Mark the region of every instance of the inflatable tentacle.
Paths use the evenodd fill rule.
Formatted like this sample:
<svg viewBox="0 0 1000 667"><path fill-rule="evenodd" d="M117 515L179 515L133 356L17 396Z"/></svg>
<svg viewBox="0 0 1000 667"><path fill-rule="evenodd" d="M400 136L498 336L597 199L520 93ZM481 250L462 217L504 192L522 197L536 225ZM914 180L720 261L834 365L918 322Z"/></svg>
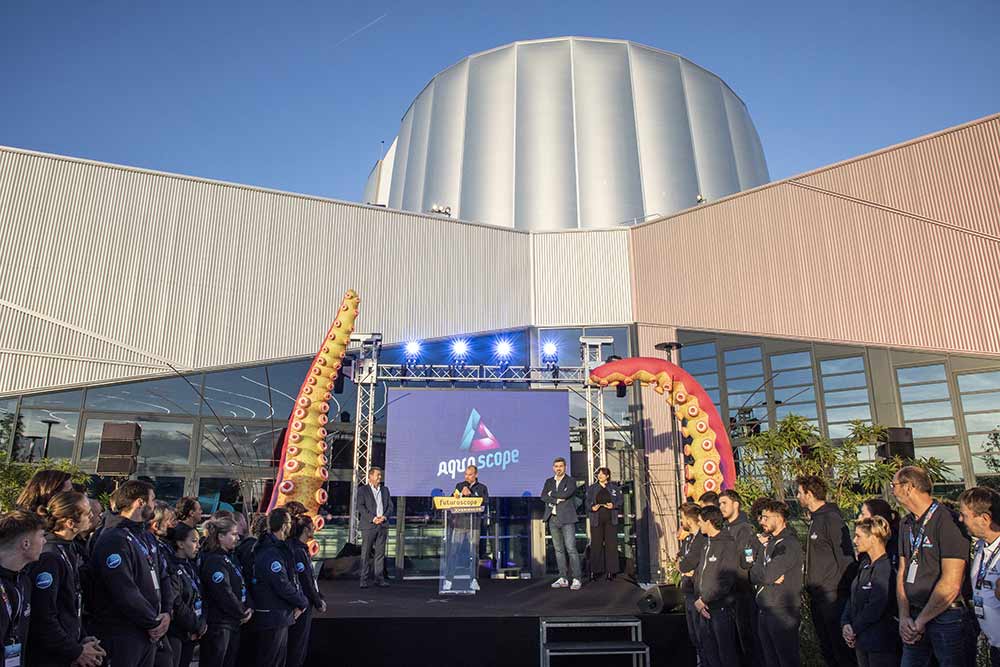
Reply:
<svg viewBox="0 0 1000 667"><path fill-rule="evenodd" d="M591 383L604 387L620 384L630 385L636 382L650 386L673 406L682 423L682 433L685 438L685 471L684 498L698 499L704 492L735 488L736 474L732 450L727 431L718 411L705 391L693 377L681 368L663 359L638 357L613 361L594 369L589 378Z"/></svg>
<svg viewBox="0 0 1000 667"><path fill-rule="evenodd" d="M303 503L318 529L323 528L323 520L318 515L319 508L327 501L327 493L323 487L328 479L326 434L327 414L334 383L341 368L358 312L360 300L355 290L348 290L344 296L336 318L329 330L319 351L314 358L296 399L295 407L288 423L269 509L295 501Z"/></svg>

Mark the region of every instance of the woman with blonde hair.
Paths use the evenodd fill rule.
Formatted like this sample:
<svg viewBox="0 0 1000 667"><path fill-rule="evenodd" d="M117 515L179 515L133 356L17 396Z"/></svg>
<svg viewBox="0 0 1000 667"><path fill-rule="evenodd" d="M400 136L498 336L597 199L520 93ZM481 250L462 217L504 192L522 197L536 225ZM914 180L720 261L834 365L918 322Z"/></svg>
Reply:
<svg viewBox="0 0 1000 667"><path fill-rule="evenodd" d="M895 609L895 588L896 578L893 565L887 553L886 544L892 533L892 527L884 517L878 515L856 521L854 542L860 556L864 555L858 573L852 583L849 603L845 606L841 621L843 638L847 645L855 649L859 667L880 667L899 664L898 627L894 619Z"/></svg>

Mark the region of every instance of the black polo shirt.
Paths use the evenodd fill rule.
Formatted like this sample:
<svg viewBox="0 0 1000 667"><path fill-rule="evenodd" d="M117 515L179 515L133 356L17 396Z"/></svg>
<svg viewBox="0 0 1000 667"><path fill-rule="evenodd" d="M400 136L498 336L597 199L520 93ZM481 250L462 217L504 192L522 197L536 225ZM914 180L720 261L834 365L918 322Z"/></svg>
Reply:
<svg viewBox="0 0 1000 667"><path fill-rule="evenodd" d="M970 550L970 540L962 532L948 507L939 503L932 505L921 517L914 517L912 513L903 518L899 534L899 552L901 557L906 559L906 568L903 573L904 581L904 588L911 610L921 608L926 605L941 576L941 560L945 558L960 559L967 564ZM921 532L921 526L926 521L920 545L916 547L917 553L914 559L913 546ZM912 582L910 582L911 562L917 561L917 570ZM933 509L933 514L926 516Z"/></svg>

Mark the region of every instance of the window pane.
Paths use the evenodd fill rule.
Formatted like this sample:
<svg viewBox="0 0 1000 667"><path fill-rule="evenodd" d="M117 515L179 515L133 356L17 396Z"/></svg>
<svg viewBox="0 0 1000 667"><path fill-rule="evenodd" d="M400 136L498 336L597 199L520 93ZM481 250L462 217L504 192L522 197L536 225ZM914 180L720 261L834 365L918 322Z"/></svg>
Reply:
<svg viewBox="0 0 1000 667"><path fill-rule="evenodd" d="M775 401L783 402L796 401L806 402L807 401L815 401L815 389L811 386L800 387L780 388L775 388L774 393Z"/></svg>
<svg viewBox="0 0 1000 667"><path fill-rule="evenodd" d="M812 384L813 378L813 373L810 367L805 369L791 370L782 371L775 376L773 383L775 387L785 387L799 385Z"/></svg>
<svg viewBox="0 0 1000 667"><path fill-rule="evenodd" d="M811 367L811 354L807 351L775 355L771 355L771 364L772 370L778 370Z"/></svg>
<svg viewBox="0 0 1000 667"><path fill-rule="evenodd" d="M761 359L762 357L760 346L730 350L724 351L724 360L726 364L746 362Z"/></svg>
<svg viewBox="0 0 1000 667"><path fill-rule="evenodd" d="M817 409L816 404L808 404L790 405L782 405L776 407L775 413L778 420L782 419L790 414L793 414L811 419L817 418Z"/></svg>
<svg viewBox="0 0 1000 667"><path fill-rule="evenodd" d="M864 372L864 360L862 356L854 357L836 359L820 360L820 365L821 373L824 375L853 372Z"/></svg>
<svg viewBox="0 0 1000 667"><path fill-rule="evenodd" d="M978 412L985 411L1000 410L1000 392L989 392L980 394L966 394L961 396L962 407L965 412Z"/></svg>
<svg viewBox="0 0 1000 667"><path fill-rule="evenodd" d="M228 423L222 424L205 422L202 428L202 442L200 456L200 465L214 465L237 466L262 471L271 469L276 444L285 425L283 422L276 423L273 429L269 426L255 426Z"/></svg>
<svg viewBox="0 0 1000 667"><path fill-rule="evenodd" d="M184 493L185 479L181 476L171 476L151 475L137 474L138 479L150 482L154 487L156 499L167 503L174 506L178 500L185 495Z"/></svg>
<svg viewBox="0 0 1000 667"><path fill-rule="evenodd" d="M825 405L832 406L868 403L868 393L866 389L851 390L827 392L824 395Z"/></svg>
<svg viewBox="0 0 1000 667"><path fill-rule="evenodd" d="M682 368L692 375L717 372L717 362L715 358L708 359L705 359L681 363Z"/></svg>
<svg viewBox="0 0 1000 667"><path fill-rule="evenodd" d="M73 410L79 410L81 405L83 390L73 390L60 392L27 396L22 397L21 408L34 407L38 407L59 408Z"/></svg>
<svg viewBox="0 0 1000 667"><path fill-rule="evenodd" d="M728 398L729 408L734 409L746 406L755 406L762 405L765 401L765 395L763 391L752 393L729 393Z"/></svg>
<svg viewBox="0 0 1000 667"><path fill-rule="evenodd" d="M957 375L959 390L965 392L987 390L1000 390L1000 371L987 372L970 374Z"/></svg>
<svg viewBox="0 0 1000 667"><path fill-rule="evenodd" d="M897 369L897 378L900 385L934 381L943 381L946 379L944 366L942 363L934 365Z"/></svg>
<svg viewBox="0 0 1000 667"><path fill-rule="evenodd" d="M986 432L1000 428L1000 412L983 413L972 415L966 415L966 427L969 432Z"/></svg>
<svg viewBox="0 0 1000 667"><path fill-rule="evenodd" d="M52 459L71 459L79 422L79 413L67 411L54 411L38 409L22 409L19 418L20 432L15 442L14 455L15 460L30 461L38 461L45 457Z"/></svg>
<svg viewBox="0 0 1000 667"><path fill-rule="evenodd" d="M205 378L205 404L202 408L202 415L217 414L221 419L236 418L288 420L295 400L311 364L311 358L274 365L239 369L207 374Z"/></svg>
<svg viewBox="0 0 1000 667"><path fill-rule="evenodd" d="M192 423L179 423L130 420L141 426L141 445L138 458L139 465L156 464L187 464L189 460L190 447L193 427ZM126 419L88 419L86 427L80 461L89 461L96 460L105 422L124 422Z"/></svg>
<svg viewBox="0 0 1000 667"><path fill-rule="evenodd" d="M764 383L762 376L731 380L727 380L727 389L730 393L747 392L752 392L761 388Z"/></svg>
<svg viewBox="0 0 1000 667"><path fill-rule="evenodd" d="M949 401L942 402L909 404L911 405L903 404L903 410L904 420L918 420L948 417L952 417L952 407Z"/></svg>
<svg viewBox="0 0 1000 667"><path fill-rule="evenodd" d="M697 375L693 376L706 390L710 388L715 388L719 387L719 376L716 372L711 374Z"/></svg>
<svg viewBox="0 0 1000 667"><path fill-rule="evenodd" d="M847 438L851 432L851 424L829 424L828 427L829 437L832 439L840 439Z"/></svg>
<svg viewBox="0 0 1000 667"><path fill-rule="evenodd" d="M823 376L822 381L824 390L850 389L867 387L866 377L864 373L856 373L854 374L831 376Z"/></svg>
<svg viewBox="0 0 1000 667"><path fill-rule="evenodd" d="M938 446L924 446L916 447L914 451L916 458L924 457L928 458L933 457L937 458L948 463L956 463L960 461L960 457L959 448L955 445L940 445Z"/></svg>
<svg viewBox="0 0 1000 667"><path fill-rule="evenodd" d="M945 437L955 436L955 427L953 418L942 420L923 422L914 422L906 424L912 428L914 438Z"/></svg>
<svg viewBox="0 0 1000 667"><path fill-rule="evenodd" d="M858 419L863 420L871 420L870 407L866 404L840 408L833 408L827 409L826 413L828 421L833 422L847 422Z"/></svg>
<svg viewBox="0 0 1000 667"><path fill-rule="evenodd" d="M16 399L0 399L0 451L6 452L10 439L13 434L15 429L14 418L14 414L17 404Z"/></svg>
<svg viewBox="0 0 1000 667"><path fill-rule="evenodd" d="M763 376L763 369L762 362L751 362L749 363L726 365L726 375L729 379L752 376Z"/></svg>
<svg viewBox="0 0 1000 667"><path fill-rule="evenodd" d="M991 432L982 432L984 433L970 434L969 439L970 449L974 452L983 451L985 448Z"/></svg>
<svg viewBox="0 0 1000 667"><path fill-rule="evenodd" d="M239 482L235 479L225 478L209 478L203 477L199 480L198 491L198 497L203 509L206 514L221 510L242 511L243 505Z"/></svg>
<svg viewBox="0 0 1000 667"><path fill-rule="evenodd" d="M680 349L680 357L682 361L688 361L696 359L701 359L710 357L714 358L716 355L716 347L714 343L709 342L686 346Z"/></svg>
<svg viewBox="0 0 1000 667"><path fill-rule="evenodd" d="M92 388L88 390L86 404L88 410L109 412L152 413L160 415L192 416L197 414L200 401L199 394L202 376L198 374L184 378L177 377Z"/></svg>
<svg viewBox="0 0 1000 667"><path fill-rule="evenodd" d="M917 401L938 400L947 400L949 396L948 386L946 382L921 385L906 387L900 387L900 392L901 400L906 403Z"/></svg>
<svg viewBox="0 0 1000 667"><path fill-rule="evenodd" d="M719 389L713 389L709 390L706 390L706 394L710 397L716 407L721 404L721 395Z"/></svg>

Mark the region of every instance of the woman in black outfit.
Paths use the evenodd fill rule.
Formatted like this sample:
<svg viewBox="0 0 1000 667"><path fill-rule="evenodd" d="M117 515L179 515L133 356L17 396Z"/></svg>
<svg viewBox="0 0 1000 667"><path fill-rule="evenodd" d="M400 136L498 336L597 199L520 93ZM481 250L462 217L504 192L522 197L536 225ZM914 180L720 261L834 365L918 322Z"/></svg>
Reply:
<svg viewBox="0 0 1000 667"><path fill-rule="evenodd" d="M32 621L29 628L28 645L28 666L47 667L67 667L72 664L82 667L93 667L100 664L105 654L96 638L84 637L80 619L81 607L80 562L74 540L81 533L90 529L91 514L89 502L83 494L73 491L56 493L45 505L36 509L46 522L46 543L38 561L31 566L31 599Z"/></svg>
<svg viewBox="0 0 1000 667"><path fill-rule="evenodd" d="M167 530L166 542L169 570L175 593L175 600L170 626L166 638L170 645L175 667L189 667L196 642L208 630L204 614L200 577L194 564L200 545L200 537L197 531L186 524L179 523Z"/></svg>
<svg viewBox="0 0 1000 667"><path fill-rule="evenodd" d="M300 514L294 517L292 531L288 540L294 559L294 564L302 591L310 602L310 607L306 609L289 629L286 667L301 667L304 663L308 649L313 613L313 609L326 612L326 604L320 592L312 566L312 562L307 543L312 540L315 528L312 518L304 514Z"/></svg>
<svg viewBox="0 0 1000 667"><path fill-rule="evenodd" d="M864 555L857 575L852 583L849 603L845 606L841 620L843 637L848 646L855 649L859 667L894 667L899 664L898 642L899 638L898 625L894 619L895 607L895 572L886 551L886 545L891 529L889 523L881 515L857 521L854 541L859 553Z"/></svg>
<svg viewBox="0 0 1000 667"><path fill-rule="evenodd" d="M241 625L249 620L253 611L249 601L247 583L233 553L234 548L239 538L236 521L226 518L212 518L205 524L207 532L201 566L201 580L207 626L207 630L200 643L200 665L219 667L235 667L238 657Z"/></svg>
<svg viewBox="0 0 1000 667"><path fill-rule="evenodd" d="M618 486L610 482L611 473L609 468L603 467L597 470L597 481L588 488L586 496L586 504L589 509L591 536L590 557L591 579L595 580L603 574L611 581L620 570L617 535L618 513L623 505L623 495Z"/></svg>

